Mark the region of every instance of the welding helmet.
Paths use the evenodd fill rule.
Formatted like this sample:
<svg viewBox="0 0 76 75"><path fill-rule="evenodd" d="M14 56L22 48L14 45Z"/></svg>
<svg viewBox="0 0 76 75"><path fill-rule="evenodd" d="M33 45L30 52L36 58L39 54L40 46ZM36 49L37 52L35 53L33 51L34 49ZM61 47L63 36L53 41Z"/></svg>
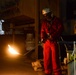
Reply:
<svg viewBox="0 0 76 75"><path fill-rule="evenodd" d="M50 9L48 8L44 8L42 11L42 13L43 15L49 13L50 11Z"/></svg>
<svg viewBox="0 0 76 75"><path fill-rule="evenodd" d="M45 8L43 9L42 10L42 15L46 17L53 17L52 9L51 11L50 8Z"/></svg>

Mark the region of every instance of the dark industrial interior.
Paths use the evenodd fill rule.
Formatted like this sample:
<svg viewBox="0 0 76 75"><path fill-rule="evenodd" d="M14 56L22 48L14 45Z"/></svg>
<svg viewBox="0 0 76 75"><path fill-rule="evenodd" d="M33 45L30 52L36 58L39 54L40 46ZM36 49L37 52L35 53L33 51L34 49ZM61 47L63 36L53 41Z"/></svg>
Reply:
<svg viewBox="0 0 76 75"><path fill-rule="evenodd" d="M64 58L67 58L67 53L73 52L74 48L74 42L76 42L76 0L0 0L0 23L1 21L0 28L1 26L0 31L0 75L44 75L44 71L42 70L38 71L37 72L35 68L34 70L32 66L32 62L33 62L37 60L43 60L43 49L41 45L39 44L40 40L40 35L41 21L43 17L41 14L41 10L45 7L48 7L52 9L55 15L61 19L64 27L64 32L63 32L61 37L63 37L58 40L59 43L60 57L61 64L63 75L70 75L70 71L68 65L64 65L63 62L64 62ZM18 49L18 51L20 54L16 56L11 55L13 54L8 53L8 45L9 45ZM31 44L29 44L29 41L28 41L31 37ZM29 48L31 47L32 49ZM76 69L75 70L76 72Z"/></svg>

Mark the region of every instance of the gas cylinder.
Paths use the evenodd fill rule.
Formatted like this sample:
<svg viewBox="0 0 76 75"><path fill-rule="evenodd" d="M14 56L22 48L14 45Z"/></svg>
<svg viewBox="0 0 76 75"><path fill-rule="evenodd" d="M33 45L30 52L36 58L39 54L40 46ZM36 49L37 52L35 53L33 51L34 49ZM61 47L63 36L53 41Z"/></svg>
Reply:
<svg viewBox="0 0 76 75"><path fill-rule="evenodd" d="M35 41L34 37L32 33L28 33L26 36L26 42L25 40L26 49L27 51L32 50L34 50L35 46Z"/></svg>

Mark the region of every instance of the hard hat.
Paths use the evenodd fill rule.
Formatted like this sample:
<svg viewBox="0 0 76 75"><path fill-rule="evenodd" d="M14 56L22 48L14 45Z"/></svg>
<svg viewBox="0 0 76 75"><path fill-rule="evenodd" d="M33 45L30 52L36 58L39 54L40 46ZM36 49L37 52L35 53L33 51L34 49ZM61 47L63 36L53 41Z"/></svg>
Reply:
<svg viewBox="0 0 76 75"><path fill-rule="evenodd" d="M42 13L43 15L48 13L51 12L50 8L44 8L42 11Z"/></svg>

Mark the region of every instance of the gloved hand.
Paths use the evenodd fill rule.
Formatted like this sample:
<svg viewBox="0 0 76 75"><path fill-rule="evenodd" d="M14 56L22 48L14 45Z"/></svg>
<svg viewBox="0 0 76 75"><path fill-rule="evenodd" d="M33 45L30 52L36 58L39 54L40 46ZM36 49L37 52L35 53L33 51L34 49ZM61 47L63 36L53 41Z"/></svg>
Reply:
<svg viewBox="0 0 76 75"><path fill-rule="evenodd" d="M46 41L46 39L41 39L41 43L45 43Z"/></svg>
<svg viewBox="0 0 76 75"><path fill-rule="evenodd" d="M49 40L53 40L52 36L48 33L47 32L47 36Z"/></svg>
<svg viewBox="0 0 76 75"><path fill-rule="evenodd" d="M43 41L45 40L41 39L41 43L43 43Z"/></svg>
<svg viewBox="0 0 76 75"><path fill-rule="evenodd" d="M42 48L44 44L45 43L43 39L41 39L41 44Z"/></svg>

